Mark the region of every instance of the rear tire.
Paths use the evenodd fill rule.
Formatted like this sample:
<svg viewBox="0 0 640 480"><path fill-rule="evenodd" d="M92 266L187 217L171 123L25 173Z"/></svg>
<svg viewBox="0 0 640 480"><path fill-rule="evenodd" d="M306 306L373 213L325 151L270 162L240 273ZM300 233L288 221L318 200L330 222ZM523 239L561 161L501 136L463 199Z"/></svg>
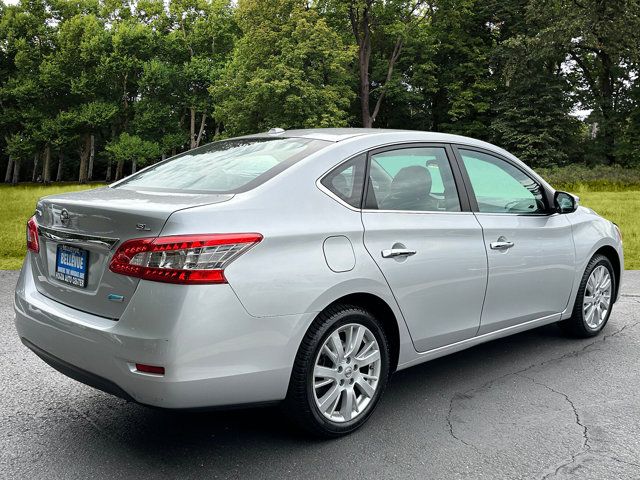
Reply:
<svg viewBox="0 0 640 480"><path fill-rule="evenodd" d="M374 411L386 386L389 375L390 356L387 337L379 321L365 309L353 305L338 305L327 309L315 319L305 336L297 353L284 406L287 414L299 427L317 436L326 437L338 437L353 432L365 423Z"/></svg>
<svg viewBox="0 0 640 480"><path fill-rule="evenodd" d="M607 323L611 313L616 289L616 279L613 267L609 259L603 255L597 254L590 261L586 269L578 289L572 315L569 319L557 323L568 336L580 338L586 338L598 335Z"/></svg>

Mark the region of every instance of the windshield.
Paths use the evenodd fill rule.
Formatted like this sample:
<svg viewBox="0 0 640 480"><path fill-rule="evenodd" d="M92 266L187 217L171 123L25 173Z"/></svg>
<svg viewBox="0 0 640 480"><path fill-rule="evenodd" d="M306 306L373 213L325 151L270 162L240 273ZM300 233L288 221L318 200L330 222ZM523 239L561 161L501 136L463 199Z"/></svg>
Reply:
<svg viewBox="0 0 640 480"><path fill-rule="evenodd" d="M249 190L261 184L300 160L328 145L326 141L298 138L250 138L215 142L179 155L159 163L124 180L116 188L154 189L177 191L195 191L213 193L236 193Z"/></svg>

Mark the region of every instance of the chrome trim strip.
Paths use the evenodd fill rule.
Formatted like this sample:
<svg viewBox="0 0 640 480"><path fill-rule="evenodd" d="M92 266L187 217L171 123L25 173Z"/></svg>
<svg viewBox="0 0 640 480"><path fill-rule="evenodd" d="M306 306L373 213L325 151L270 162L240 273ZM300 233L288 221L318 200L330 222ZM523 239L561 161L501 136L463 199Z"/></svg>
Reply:
<svg viewBox="0 0 640 480"><path fill-rule="evenodd" d="M116 238L94 236L74 233L63 231L41 226L38 226L38 231L40 235L49 240L77 245L96 246L111 250L116 243L120 240Z"/></svg>
<svg viewBox="0 0 640 480"><path fill-rule="evenodd" d="M413 214L426 215L431 214L468 215L473 215L473 212L467 211L449 211L435 210L431 211L425 210L385 210L367 209L363 209L362 212L365 213L386 213L409 214Z"/></svg>

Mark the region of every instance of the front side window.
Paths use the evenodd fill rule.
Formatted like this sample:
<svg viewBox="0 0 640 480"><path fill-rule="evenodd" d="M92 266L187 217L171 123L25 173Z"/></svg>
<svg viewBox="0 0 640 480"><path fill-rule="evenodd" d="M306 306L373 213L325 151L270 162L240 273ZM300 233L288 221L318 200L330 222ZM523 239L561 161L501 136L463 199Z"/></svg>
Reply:
<svg viewBox="0 0 640 480"><path fill-rule="evenodd" d="M544 190L539 184L509 162L484 153L461 149L460 153L469 177L478 205L479 212L490 213L537 214L547 213L544 199Z"/></svg>
<svg viewBox="0 0 640 480"><path fill-rule="evenodd" d="M361 154L339 166L324 177L321 181L322 185L337 197L346 203L356 208L360 208L364 177L366 165L366 154Z"/></svg>
<svg viewBox="0 0 640 480"><path fill-rule="evenodd" d="M215 142L189 151L153 166L132 176L116 186L116 188L136 188L178 191L195 191L211 193L235 193L248 190L266 181L293 164L330 144L324 141L300 138L250 138Z"/></svg>
<svg viewBox="0 0 640 480"><path fill-rule="evenodd" d="M418 147L393 150L371 155L369 182L366 204L367 208L383 210L412 211L460 211L460 203L453 175L445 149L440 147Z"/></svg>

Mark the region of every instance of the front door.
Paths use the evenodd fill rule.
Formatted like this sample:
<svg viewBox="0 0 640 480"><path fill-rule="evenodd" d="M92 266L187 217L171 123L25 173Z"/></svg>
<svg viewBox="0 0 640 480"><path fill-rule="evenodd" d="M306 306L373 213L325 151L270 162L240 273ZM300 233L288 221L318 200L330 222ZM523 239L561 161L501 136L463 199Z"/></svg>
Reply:
<svg viewBox="0 0 640 480"><path fill-rule="evenodd" d="M365 246L381 270L398 302L417 350L422 352L473 337L478 331L487 278L487 263L481 227L469 207L466 196L460 196L462 180L456 164L453 169L447 153L452 151L444 146L408 146L402 147L396 146L372 152L369 156L368 183L362 216Z"/></svg>
<svg viewBox="0 0 640 480"><path fill-rule="evenodd" d="M560 313L566 309L571 292L575 270L575 257L571 226L566 216L552 213L546 203L543 187L515 164L491 154L477 150L465 149L461 147L458 152L469 179L472 202L477 204L477 217L483 230L489 270L487 289L479 335L528 321Z"/></svg>

